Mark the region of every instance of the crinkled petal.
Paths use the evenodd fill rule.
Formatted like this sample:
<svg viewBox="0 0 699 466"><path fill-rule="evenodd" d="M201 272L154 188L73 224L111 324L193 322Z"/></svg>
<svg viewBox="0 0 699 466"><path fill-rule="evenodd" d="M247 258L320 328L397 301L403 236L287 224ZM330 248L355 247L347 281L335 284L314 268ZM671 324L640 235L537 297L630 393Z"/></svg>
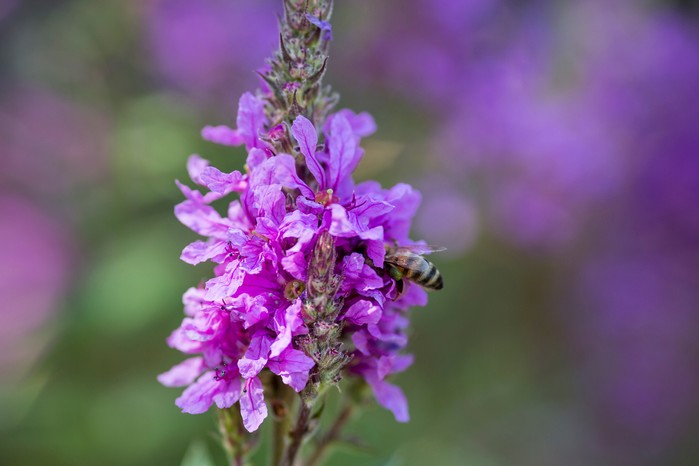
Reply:
<svg viewBox="0 0 699 466"><path fill-rule="evenodd" d="M326 189L326 184L324 171L316 155L316 150L318 139L317 132L312 122L303 116L299 115L295 120L292 126L292 134L299 145L301 153L304 155L308 169L318 182L321 189Z"/></svg>
<svg viewBox="0 0 699 466"><path fill-rule="evenodd" d="M403 392L399 387L373 377L369 377L367 381L371 387L379 404L393 413L397 422L409 422L409 415L407 401Z"/></svg>
<svg viewBox="0 0 699 466"><path fill-rule="evenodd" d="M200 352L202 348L202 343L199 341L195 341L189 338L183 327L185 326L187 322L193 320L189 318L183 319L182 327L175 329L166 340L169 346L184 353L189 354Z"/></svg>
<svg viewBox="0 0 699 466"><path fill-rule="evenodd" d="M217 394L221 387L220 383L214 379L214 374L211 372L206 372L193 384L188 387L179 398L176 399L175 403L184 413L193 414L200 414L206 412L213 403L213 397Z"/></svg>
<svg viewBox="0 0 699 466"><path fill-rule="evenodd" d="M352 340L355 346L358 351L365 355L369 355L370 353L369 347L369 343L371 336L365 330L361 329L352 334Z"/></svg>
<svg viewBox="0 0 699 466"><path fill-rule="evenodd" d="M291 348L288 348L277 357L270 360L268 366L271 371L276 374L281 376L284 383L292 387L295 391L300 392L305 387L309 377L309 372L315 365L313 359L309 357L302 351Z"/></svg>
<svg viewBox="0 0 699 466"><path fill-rule="evenodd" d="M201 310L204 306L204 299L206 293L204 289L195 287L191 287L183 294L182 301L184 306L184 310L185 314L189 316L193 316L197 312Z"/></svg>
<svg viewBox="0 0 699 466"><path fill-rule="evenodd" d="M295 331L299 329L303 324L303 320L301 316L302 303L300 299L297 299L294 303L287 307L283 314L283 321L279 325L279 332L277 337L271 347L270 357L276 357L291 344L292 337Z"/></svg>
<svg viewBox="0 0 699 466"><path fill-rule="evenodd" d="M273 340L266 331L258 331L252 337L250 343L244 357L238 361L238 366L241 376L246 379L257 376L266 364L270 353L270 346Z"/></svg>
<svg viewBox="0 0 699 466"><path fill-rule="evenodd" d="M337 190L341 183L345 178L350 177L352 172L359 162L362 152L357 150L357 143L347 119L343 115L339 114L334 117L331 124L331 132L329 140L329 153L330 157L328 169L328 187Z"/></svg>
<svg viewBox="0 0 699 466"><path fill-rule="evenodd" d="M371 324L375 324L379 322L382 314L381 308L374 303L367 300L359 300L350 306L345 313L343 318L348 321L358 325Z"/></svg>
<svg viewBox="0 0 699 466"><path fill-rule="evenodd" d="M253 172L266 160L269 158L269 154L265 150L258 148L252 148L249 152L246 160L246 164L249 170Z"/></svg>
<svg viewBox="0 0 699 466"><path fill-rule="evenodd" d="M297 280L306 281L307 279L307 272L308 264L303 252L295 252L281 259L281 263L284 270Z"/></svg>
<svg viewBox="0 0 699 466"><path fill-rule="evenodd" d="M245 141L240 131L236 130L224 125L213 126L207 125L201 130L201 135L204 140L217 144L228 146L241 146Z"/></svg>
<svg viewBox="0 0 699 466"><path fill-rule="evenodd" d="M243 179L243 175L238 171L234 171L228 174L222 172L214 167L206 167L202 172L199 177L202 184L212 191L222 196L229 194L231 192L241 192L247 187L247 182Z"/></svg>
<svg viewBox="0 0 699 466"><path fill-rule="evenodd" d="M242 382L240 378L236 377L229 380L221 380L220 382L221 386L218 391L213 397L212 399L218 408L223 409L231 407L240 399L242 390Z"/></svg>
<svg viewBox="0 0 699 466"><path fill-rule="evenodd" d="M268 413L264 398L264 393L261 381L256 377L246 380L244 391L240 399L240 409L244 427L250 432L256 431L267 416Z"/></svg>
<svg viewBox="0 0 699 466"><path fill-rule="evenodd" d="M258 138L259 133L267 121L264 112L264 101L256 97L251 92L246 92L240 97L238 112L236 121L238 129L248 148L261 147L261 144Z"/></svg>
<svg viewBox="0 0 699 466"><path fill-rule="evenodd" d="M203 185L200 179L200 176L204 169L209 166L209 162L198 155L194 154L188 158L187 163L187 170L191 180L200 185Z"/></svg>
<svg viewBox="0 0 699 466"><path fill-rule="evenodd" d="M210 301L219 301L234 296L240 286L243 282L246 273L250 273L250 270L243 270L240 266L240 261L236 260L226 264L226 272L222 275L213 278L207 281L205 286L207 291L204 299Z"/></svg>
<svg viewBox="0 0 699 466"><path fill-rule="evenodd" d="M157 379L162 385L169 387L177 387L189 385L199 377L204 369L204 362L202 357L195 357L186 360L174 366L168 371L158 376Z"/></svg>
<svg viewBox="0 0 699 466"><path fill-rule="evenodd" d="M251 174L250 181L251 186L278 185L291 189L299 189L304 196L309 197L314 197L313 191L298 176L296 170L295 161L293 157L287 154L280 154L262 162Z"/></svg>
<svg viewBox="0 0 699 466"><path fill-rule="evenodd" d="M330 115L324 127L324 132L329 135L330 131L330 126L336 115L341 115L347 119L351 127L358 144L361 138L369 136L375 132L377 128L374 118L368 112L363 112L358 114L347 108L340 110L334 114Z"/></svg>
<svg viewBox="0 0 699 466"><path fill-rule="evenodd" d="M227 255L226 246L226 242L219 240L211 240L207 242L196 241L185 247L181 254L180 259L185 262L192 265L196 265L202 262L216 258L222 259ZM215 261L220 263L220 260Z"/></svg>

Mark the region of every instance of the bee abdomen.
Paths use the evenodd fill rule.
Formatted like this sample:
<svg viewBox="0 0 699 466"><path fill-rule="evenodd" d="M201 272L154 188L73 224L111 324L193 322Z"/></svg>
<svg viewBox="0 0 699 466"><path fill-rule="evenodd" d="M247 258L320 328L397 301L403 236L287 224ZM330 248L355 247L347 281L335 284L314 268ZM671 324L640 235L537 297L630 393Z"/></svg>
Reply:
<svg viewBox="0 0 699 466"><path fill-rule="evenodd" d="M415 282L424 287L430 289L438 290L443 288L443 279L441 274L435 265L426 260L423 260L422 268L414 270L414 276L408 278L412 278Z"/></svg>

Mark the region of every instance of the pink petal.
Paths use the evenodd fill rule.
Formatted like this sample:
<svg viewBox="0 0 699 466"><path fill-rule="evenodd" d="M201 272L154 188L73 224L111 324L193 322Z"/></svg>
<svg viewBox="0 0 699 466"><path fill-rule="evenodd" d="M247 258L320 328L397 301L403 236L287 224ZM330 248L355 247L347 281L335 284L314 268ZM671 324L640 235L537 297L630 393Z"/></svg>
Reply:
<svg viewBox="0 0 699 466"><path fill-rule="evenodd" d="M259 378L255 377L246 381L244 391L240 399L240 408L244 426L249 432L253 432L257 430L268 414L267 407L265 403L263 387Z"/></svg>
<svg viewBox="0 0 699 466"><path fill-rule="evenodd" d="M202 357L194 357L186 360L174 366L168 371L158 376L157 379L160 383L168 387L176 387L189 385L201 374L204 368L204 362Z"/></svg>

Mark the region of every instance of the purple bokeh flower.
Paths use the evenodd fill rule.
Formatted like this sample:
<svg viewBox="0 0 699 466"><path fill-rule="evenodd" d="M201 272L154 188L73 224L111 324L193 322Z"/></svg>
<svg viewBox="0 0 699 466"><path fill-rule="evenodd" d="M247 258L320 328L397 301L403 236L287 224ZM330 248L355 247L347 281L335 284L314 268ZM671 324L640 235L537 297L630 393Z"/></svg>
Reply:
<svg viewBox="0 0 699 466"><path fill-rule="evenodd" d="M279 3L269 0L240 0L233 2L222 0L153 0L146 10L145 20L147 24L148 41L159 72L167 81L184 90L193 93L199 93L206 88L207 93L229 91L231 83L240 83L233 91L242 92L244 84L255 84L253 71L260 62L260 58L271 51L276 43L275 32L277 25L273 12L278 11Z"/></svg>
<svg viewBox="0 0 699 466"><path fill-rule="evenodd" d="M0 182L40 195L64 194L79 186L100 181L107 171L107 146L108 120L101 114L44 89L19 89L0 100L0 150L4 167L0 171Z"/></svg>
<svg viewBox="0 0 699 466"><path fill-rule="evenodd" d="M0 192L0 216L4 219L0 224L0 294L3 298L3 305L0 309L0 358L0 380L6 381L20 374L33 362L45 344L46 337L37 333L57 311L67 290L72 269L71 249L66 233L51 216L44 212L31 202L18 196Z"/></svg>

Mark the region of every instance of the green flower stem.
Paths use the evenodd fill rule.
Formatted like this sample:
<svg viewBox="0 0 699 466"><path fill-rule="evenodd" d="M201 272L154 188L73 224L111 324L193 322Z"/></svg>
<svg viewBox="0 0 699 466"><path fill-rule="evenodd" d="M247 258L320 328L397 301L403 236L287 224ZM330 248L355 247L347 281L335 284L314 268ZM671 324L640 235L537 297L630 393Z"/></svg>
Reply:
<svg viewBox="0 0 699 466"><path fill-rule="evenodd" d="M294 429L290 432L291 439L283 459L279 466L294 466L302 445L306 436L310 429L310 425L312 418L313 409L319 397L317 386L312 382L309 383L301 394L301 400L298 411L296 423Z"/></svg>
<svg viewBox="0 0 699 466"><path fill-rule="evenodd" d="M346 424L352 417L355 411L356 407L354 404L348 403L342 409L326 434L321 437L317 442L314 450L306 463L306 466L319 466L334 443L341 438L342 431Z"/></svg>
<svg viewBox="0 0 699 466"><path fill-rule="evenodd" d="M272 452L270 456L270 466L278 466L282 460L287 446L291 420L291 409L296 398L295 392L287 386L282 383L277 377L272 377L270 381L272 395L271 402L273 426L272 448Z"/></svg>
<svg viewBox="0 0 699 466"><path fill-rule="evenodd" d="M242 419L239 410L235 409L218 409L219 421L219 430L222 440L223 447L232 466L246 466L246 459L249 448L245 441L246 433L242 424Z"/></svg>

